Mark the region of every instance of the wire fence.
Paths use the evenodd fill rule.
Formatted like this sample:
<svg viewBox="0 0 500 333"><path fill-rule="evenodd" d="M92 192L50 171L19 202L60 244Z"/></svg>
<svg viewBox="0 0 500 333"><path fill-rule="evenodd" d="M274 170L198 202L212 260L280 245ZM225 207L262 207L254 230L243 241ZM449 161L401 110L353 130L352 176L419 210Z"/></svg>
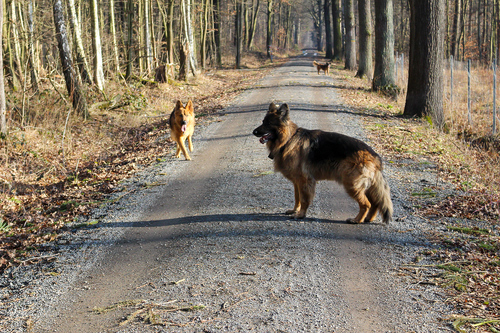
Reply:
<svg viewBox="0 0 500 333"><path fill-rule="evenodd" d="M467 129L480 135L486 136L491 135L495 136L498 132L499 114L496 101L497 97L497 62L493 61L492 66L486 67L474 63L470 60L464 62L455 60L451 57L445 61L444 72L444 107L445 117L451 125L460 130ZM396 86L403 87L402 92L406 91L408 72L404 54L396 54L395 63L395 72Z"/></svg>

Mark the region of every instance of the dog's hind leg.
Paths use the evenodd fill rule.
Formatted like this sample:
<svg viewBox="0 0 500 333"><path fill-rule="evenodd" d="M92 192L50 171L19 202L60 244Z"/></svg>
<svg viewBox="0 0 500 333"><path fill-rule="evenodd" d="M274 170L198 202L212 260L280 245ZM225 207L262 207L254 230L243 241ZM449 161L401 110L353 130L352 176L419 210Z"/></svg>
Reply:
<svg viewBox="0 0 500 333"><path fill-rule="evenodd" d="M370 211L373 215L371 208L372 206L365 193L365 188L359 183L357 188L352 183L349 187L349 184L343 184L348 194L358 203L359 207L359 213L354 219L350 218L346 222L353 223L363 223ZM374 206L375 214L377 209Z"/></svg>
<svg viewBox="0 0 500 333"><path fill-rule="evenodd" d="M300 199L300 193L298 185L299 184L293 183L294 187L294 193L295 201L294 208L291 210L286 211L286 213L284 214L291 215L296 214L300 209L301 208Z"/></svg>

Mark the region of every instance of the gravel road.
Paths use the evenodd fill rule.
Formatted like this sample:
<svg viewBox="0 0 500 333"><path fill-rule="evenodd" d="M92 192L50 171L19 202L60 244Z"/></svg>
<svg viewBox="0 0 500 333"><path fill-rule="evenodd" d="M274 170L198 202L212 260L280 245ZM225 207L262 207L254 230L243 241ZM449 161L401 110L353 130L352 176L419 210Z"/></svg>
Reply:
<svg viewBox="0 0 500 333"><path fill-rule="evenodd" d="M437 287L415 284L399 275L401 265L411 262L419 252L429 247L421 233L432 226L412 214L406 191L408 176L415 183L436 180L432 170L414 170L410 172L386 163L385 175L391 187L396 219L388 226L380 223L353 225L343 222L357 213L357 204L345 194L344 190L333 182L318 183L315 199L305 220L292 220L281 213L293 206L293 186L281 174L275 173L266 148L250 133L261 123L270 102L290 104L292 120L302 127L336 131L365 140L361 116L342 106L333 77L318 74L312 66L312 58L301 57L275 69L252 88L242 93L217 118L198 125L195 131L192 161L169 159L145 169L122 184L123 192L115 194L118 201L96 210L90 220L100 222L92 227L74 229L47 250L47 261L40 265L9 269L0 280L3 296L0 312L6 332L370 332L452 332L442 319L451 311L443 303L441 292ZM92 310L113 305L121 304L101 315Z"/></svg>

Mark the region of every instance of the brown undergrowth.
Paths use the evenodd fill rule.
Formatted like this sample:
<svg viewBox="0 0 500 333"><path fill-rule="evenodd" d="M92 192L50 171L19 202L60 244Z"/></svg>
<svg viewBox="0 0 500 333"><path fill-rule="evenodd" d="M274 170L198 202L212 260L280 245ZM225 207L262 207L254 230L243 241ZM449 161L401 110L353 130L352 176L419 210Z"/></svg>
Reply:
<svg viewBox="0 0 500 333"><path fill-rule="evenodd" d="M427 121L402 117L404 105L404 92L395 99L370 91L369 81L354 78L355 73L342 70L340 63L331 73L339 82L344 102L355 111L365 116L365 123L371 143L387 162L396 166L410 163L434 170L436 180L417 192L408 187L408 194L417 214L439 227L428 235L429 239L440 246L416 255L413 263L401 268L400 274L411 278L413 283L421 285L440 285L448 294L446 302L456 309L455 313L444 319L458 331L491 332L500 332L500 241L499 232L500 210L500 173L499 138L487 134L488 124L478 124L474 127L467 127L466 118L453 118L458 111L445 104L445 115L448 122L447 133L435 129ZM489 144L477 144L487 138ZM440 183L450 184L445 189ZM480 117L474 119L479 122Z"/></svg>
<svg viewBox="0 0 500 333"><path fill-rule="evenodd" d="M210 121L212 115L227 105L232 98L263 75L263 71L251 70L264 62L258 57L249 57L243 62L249 65L243 70L228 69L207 71L187 82L175 82L164 84L138 80L129 82L109 80L104 94L89 89L86 95L90 108L90 118L85 120L74 114L63 95L53 89L64 92L64 84L60 78L48 78L42 81L41 94L29 97L22 107L19 102L22 97L20 93L8 93L10 111L8 118L10 132L6 139L0 140L0 272L13 265L28 264L41 258L33 255L39 245L57 239L67 223L74 221L77 216L89 214L92 208L106 201L108 194L120 190L120 181L132 175L142 167L161 161L170 151L174 144L170 140L168 132L168 117L178 99L185 103L189 99L193 100L196 116L200 122Z"/></svg>

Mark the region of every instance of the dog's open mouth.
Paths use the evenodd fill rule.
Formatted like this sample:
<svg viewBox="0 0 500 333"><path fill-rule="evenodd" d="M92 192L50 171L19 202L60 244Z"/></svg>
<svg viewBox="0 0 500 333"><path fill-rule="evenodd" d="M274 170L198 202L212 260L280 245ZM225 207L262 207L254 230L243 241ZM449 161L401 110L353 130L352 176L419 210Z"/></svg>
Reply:
<svg viewBox="0 0 500 333"><path fill-rule="evenodd" d="M184 124L184 125L181 126L181 131L184 133L186 131L187 127L188 126Z"/></svg>
<svg viewBox="0 0 500 333"><path fill-rule="evenodd" d="M261 144L265 144L267 142L272 138L272 134L271 133L267 133L265 134L261 137L259 141L260 141Z"/></svg>

